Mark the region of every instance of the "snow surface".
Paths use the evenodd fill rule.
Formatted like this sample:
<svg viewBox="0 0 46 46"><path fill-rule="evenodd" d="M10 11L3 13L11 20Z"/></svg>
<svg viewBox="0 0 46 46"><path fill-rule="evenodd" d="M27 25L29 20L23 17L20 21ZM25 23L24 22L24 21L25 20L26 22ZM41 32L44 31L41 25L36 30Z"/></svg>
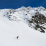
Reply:
<svg viewBox="0 0 46 46"><path fill-rule="evenodd" d="M2 10L0 10L0 46L46 46L46 33L40 33L39 31L37 31L29 27L28 25L25 23L30 16L29 15L30 15L29 13L28 16L25 15L25 13L28 13L26 11L22 11L20 10L21 8L18 9L17 10L19 10L19 12L18 11L15 13L14 14L10 14L10 15L12 15L11 19L16 20L16 21L12 21L7 18L9 14L8 15L6 13L9 12L10 9L2 9ZM34 12L36 12L36 11L34 11L36 8L33 10L30 11L31 15L32 15L33 12L33 15L34 15ZM17 17L17 19L13 19L13 16ZM17 36L19 36L19 39L16 39ZM46 11L45 12L41 12L41 13L44 13L45 15ZM24 20L26 18L26 20ZM31 12L31 11L33 11ZM4 16L4 15L6 15ZM18 22L18 21L20 21ZM31 9L32 9L32 8ZM6 16L6 17L5 17Z"/></svg>

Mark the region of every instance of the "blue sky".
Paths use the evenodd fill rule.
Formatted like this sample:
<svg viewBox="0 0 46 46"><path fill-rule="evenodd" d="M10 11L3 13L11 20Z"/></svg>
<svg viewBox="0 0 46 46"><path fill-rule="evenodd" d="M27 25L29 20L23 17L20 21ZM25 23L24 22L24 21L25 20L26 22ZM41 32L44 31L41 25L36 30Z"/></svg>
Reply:
<svg viewBox="0 0 46 46"><path fill-rule="evenodd" d="M35 7L42 6L46 8L46 0L0 0L0 9L8 8L6 9L11 8L16 9L22 7L22 6L29 7L27 6Z"/></svg>

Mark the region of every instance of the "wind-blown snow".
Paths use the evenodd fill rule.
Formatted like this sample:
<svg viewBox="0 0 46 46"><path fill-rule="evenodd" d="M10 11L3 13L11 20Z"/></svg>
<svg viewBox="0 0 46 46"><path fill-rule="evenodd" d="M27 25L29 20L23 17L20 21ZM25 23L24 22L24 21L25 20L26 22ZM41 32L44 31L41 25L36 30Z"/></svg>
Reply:
<svg viewBox="0 0 46 46"><path fill-rule="evenodd" d="M35 11L36 8L34 8L34 10L31 8L32 10L28 13L26 11L22 11L21 8L17 9L17 12L14 12L14 14L12 13L11 14L7 14L7 12L9 12L10 9L3 9L3 10L0 10L0 46L46 46L46 33L41 33L39 31L34 30L34 29L30 28L27 24L27 21L30 18L30 16L34 15L35 12L37 12ZM43 12L41 11L41 13L43 13L44 15L46 15L46 11L44 11ZM12 20L9 20L9 18L8 17L9 15L12 15L10 19L12 19ZM19 36L19 39L16 39L17 36ZM25 10L28 10L25 8ZM25 14L28 14L28 15L25 15ZM15 22L14 20L16 20ZM4 16L4 15L6 15ZM6 17L5 17L6 16ZM15 17L15 18L14 18ZM12 20L13 20L13 21Z"/></svg>

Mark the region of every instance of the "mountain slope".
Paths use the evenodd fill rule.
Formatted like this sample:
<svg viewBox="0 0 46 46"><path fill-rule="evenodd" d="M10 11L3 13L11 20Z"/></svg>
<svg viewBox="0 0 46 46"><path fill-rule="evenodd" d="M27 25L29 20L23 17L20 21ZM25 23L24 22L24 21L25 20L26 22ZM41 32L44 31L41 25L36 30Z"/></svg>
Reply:
<svg viewBox="0 0 46 46"><path fill-rule="evenodd" d="M27 23L29 22L27 20L30 18L30 15L28 14L26 17L25 15L22 15L26 13L22 11L22 12L17 12L15 14L12 14L12 13L11 14L7 14L7 12L9 12L10 9L7 10L7 9L5 9L0 11L0 46L46 46L46 33L41 33L42 32L37 31L29 27ZM12 15L11 18L9 18L9 15ZM19 36L19 39L16 39L17 36ZM13 17L17 17L13 19ZM1 11L3 11L1 12ZM17 15L19 15L17 16ZM4 11L4 12L3 12ZM19 13L19 14L18 13ZM20 13L21 13L21 14ZM5 17L6 16L6 17ZM29 17L29 18L28 18ZM25 18L26 18L26 19ZM10 19L10 20L9 19ZM25 20L24 19L25 19Z"/></svg>

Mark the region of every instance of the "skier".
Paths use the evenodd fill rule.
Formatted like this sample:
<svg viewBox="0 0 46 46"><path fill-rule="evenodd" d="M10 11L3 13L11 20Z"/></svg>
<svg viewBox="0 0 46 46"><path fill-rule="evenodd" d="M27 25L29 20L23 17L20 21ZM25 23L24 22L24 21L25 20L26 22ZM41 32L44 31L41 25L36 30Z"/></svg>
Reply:
<svg viewBox="0 0 46 46"><path fill-rule="evenodd" d="M19 37L20 36L17 36L17 40Z"/></svg>

